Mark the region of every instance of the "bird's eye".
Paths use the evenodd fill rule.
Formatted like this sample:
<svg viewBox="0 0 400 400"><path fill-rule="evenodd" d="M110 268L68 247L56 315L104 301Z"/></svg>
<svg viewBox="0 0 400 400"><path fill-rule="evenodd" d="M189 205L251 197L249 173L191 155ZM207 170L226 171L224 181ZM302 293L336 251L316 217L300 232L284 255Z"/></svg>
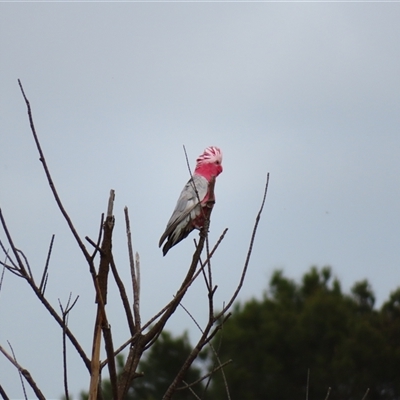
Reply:
<svg viewBox="0 0 400 400"><path fill-rule="evenodd" d="M219 160L215 161L215 164L219 165L221 163L218 161Z"/></svg>

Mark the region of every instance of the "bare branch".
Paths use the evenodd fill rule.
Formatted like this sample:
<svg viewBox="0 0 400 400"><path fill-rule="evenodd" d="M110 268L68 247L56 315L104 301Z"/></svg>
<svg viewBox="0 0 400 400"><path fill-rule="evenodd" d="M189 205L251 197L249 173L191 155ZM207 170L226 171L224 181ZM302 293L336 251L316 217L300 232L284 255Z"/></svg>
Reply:
<svg viewBox="0 0 400 400"><path fill-rule="evenodd" d="M100 244L102 236L103 231L104 217L104 213L102 213L101 216L99 231L98 236L97 243L98 244L94 246L95 248L95 250L91 257L93 261L95 257L100 248ZM88 240L87 236L86 239Z"/></svg>
<svg viewBox="0 0 400 400"><path fill-rule="evenodd" d="M111 330L106 314L105 307L107 300L108 274L112 255L112 233L115 221L112 213L115 196L114 190L110 190L110 194L108 203L107 216L103 228L103 239L101 247L99 271L97 276L94 269L91 272L96 291L96 301L98 305L93 340L92 349L91 372L90 387L89 392L90 396L90 400L96 399L100 381L100 355L101 333L102 331L104 339L106 352L108 360L108 366L113 397L117 399L117 378L113 344Z"/></svg>
<svg viewBox="0 0 400 400"><path fill-rule="evenodd" d="M18 371L25 379L31 387L34 392L38 398L38 399L42 400L46 400L44 395L42 393L33 379L30 373L25 369L16 361L15 356L14 357L7 353L4 348L0 345L0 352L16 367ZM27 398L25 391L24 387L25 398ZM12 353L14 354L13 351L12 349ZM11 350L12 348L10 344Z"/></svg>
<svg viewBox="0 0 400 400"><path fill-rule="evenodd" d="M16 249L4 218L0 208L0 220L2 224L4 232L6 233L7 239L10 245L18 264L13 263L11 264L15 265L15 270L8 268L12 272L26 280L38 298L42 303L48 311L57 322L63 330L64 327L62 319L47 300L39 289L30 277L29 277ZM90 362L84 351L79 343L75 337L70 330L66 327L66 333L71 342L74 346L78 353L81 357L90 372ZM4 252L4 249L3 243L1 246Z"/></svg>
<svg viewBox="0 0 400 400"><path fill-rule="evenodd" d="M5 266L7 269L18 270L18 267L14 262L9 256L9 250L6 250L1 240L0 241L0 246L5 255L5 261L0 263ZM6 262L7 262L8 259L11 264L12 264L12 268L11 266L7 266ZM1 213L1 208L0 211Z"/></svg>
<svg viewBox="0 0 400 400"><path fill-rule="evenodd" d="M63 341L62 348L63 346L63 360L64 380L64 384L65 400L69 400L68 386L67 371L67 365L66 342L66 328L68 324L68 317L69 313L72 309L76 303L79 297L78 295L72 304L73 305L70 305L72 293L70 293L65 310L63 307L61 303L60 299L58 299L60 308L62 313L62 316L64 324L63 333L62 337Z"/></svg>
<svg viewBox="0 0 400 400"><path fill-rule="evenodd" d="M132 280L133 296L133 313L135 320L135 330L137 331L141 329L141 320L139 306L139 285L138 278L136 274L135 264L134 260L132 244L131 235L130 223L129 216L128 207L124 208L126 230L128 250L131 276Z"/></svg>
<svg viewBox="0 0 400 400"><path fill-rule="evenodd" d="M140 288L141 284L140 273L140 257L138 252L136 252L135 255L135 270L136 274L137 290L137 307L139 313L140 307Z"/></svg>
<svg viewBox="0 0 400 400"><path fill-rule="evenodd" d="M27 395L25 386L22 378L22 374L21 370L18 369L20 380L24 395L24 398L27 400ZM13 358L16 364L17 362L16 357L12 346L10 342L8 340L7 342L11 350Z"/></svg>
<svg viewBox="0 0 400 400"><path fill-rule="evenodd" d="M9 256L9 250L6 250L1 240L0 241L0 246L5 255L5 261L0 261L0 264L5 268L14 274L19 277L23 277L19 271L19 268ZM7 259L8 261L13 265L8 265L7 263Z"/></svg>
<svg viewBox="0 0 400 400"><path fill-rule="evenodd" d="M219 365L221 365L221 361L218 354L220 350L222 343L223 338L222 329L221 330L221 334L219 340L218 347L216 350L212 343L209 343L210 346ZM221 372L228 400L231 400L231 398L228 384L226 376L223 368L222 367ZM206 391L211 381L211 375L210 378L207 382L204 392Z"/></svg>
<svg viewBox="0 0 400 400"><path fill-rule="evenodd" d="M328 400L331 390L331 387L328 387L327 396L326 394L325 400Z"/></svg>
<svg viewBox="0 0 400 400"><path fill-rule="evenodd" d="M368 387L362 399L363 400L365 400L370 390Z"/></svg>
<svg viewBox="0 0 400 400"><path fill-rule="evenodd" d="M9 398L1 385L0 386L0 395L2 396L3 400L9 400Z"/></svg>
<svg viewBox="0 0 400 400"><path fill-rule="evenodd" d="M4 278L4 274L5 272L6 266L5 262L7 261L8 255L9 254L6 254L5 261L3 264L2 262L3 267L0 279L0 293L1 291Z"/></svg>
<svg viewBox="0 0 400 400"><path fill-rule="evenodd" d="M31 270L30 265L27 258L23 252L22 251L22 250L16 248L16 250L23 258L25 262L25 264L27 268L28 273L32 281L34 282L34 278Z"/></svg>
<svg viewBox="0 0 400 400"><path fill-rule="evenodd" d="M175 297L165 306L156 314L144 325L142 327L138 332L126 341L116 350L114 354L115 356L123 350L129 345L135 343L140 334L157 320L175 301ZM195 273L190 281L186 283L186 285L181 288L176 295L180 294L180 293L188 288L198 276L202 271L204 263L199 270ZM227 227L221 235L213 249L210 254L210 258L214 253L223 239L228 230ZM102 363L102 367L107 363L107 359ZM196 246L197 249L197 243Z"/></svg>
<svg viewBox="0 0 400 400"><path fill-rule="evenodd" d="M124 309L127 319L128 325L130 330L130 334L133 336L135 332L135 327L134 325L132 313L127 294L123 282L118 273L113 256L111 254L111 259L110 264L113 275L118 288Z"/></svg>
<svg viewBox="0 0 400 400"><path fill-rule="evenodd" d="M217 319L221 316L230 308L240 291L243 284L249 263L257 230L258 226L264 206L268 189L269 181L269 173L267 173L267 178L266 182L262 201L261 206L257 215L250 241L249 247L245 262L240 280L238 285L233 295L227 304L220 313L216 317Z"/></svg>
<svg viewBox="0 0 400 400"><path fill-rule="evenodd" d="M47 281L48 273L48 268L51 254L54 241L55 237L55 236L53 233L50 244L46 261L39 288L43 295L44 294Z"/></svg>
<svg viewBox="0 0 400 400"><path fill-rule="evenodd" d="M8 270L15 275L19 277L24 278L19 271L19 269L15 269L15 268L7 264L2 261L0 261L0 265L1 265L6 269Z"/></svg>
<svg viewBox="0 0 400 400"><path fill-rule="evenodd" d="M227 365L233 361L230 359L225 362L219 365L205 375L193 382L189 384L185 384L184 386L180 387L179 387L175 390L183 390L193 386L204 380L208 378L216 372L223 368Z"/></svg>
<svg viewBox="0 0 400 400"><path fill-rule="evenodd" d="M25 94L21 81L18 78L18 83L20 87L22 94L26 104L31 129L37 149L39 153L40 158L39 159L43 166L49 185L57 204L69 227L82 252L87 260L91 260L89 253L88 253L69 216L64 207L58 194L53 181L43 152L37 135L33 120L30 104Z"/></svg>
<svg viewBox="0 0 400 400"><path fill-rule="evenodd" d="M16 269L17 267L22 276L26 277L27 273L25 267L20 258L19 255L18 251L14 244L13 240L11 236L5 221L1 208L0 209L0 220L2 224L4 232L5 232L6 236L11 248L17 262Z"/></svg>
<svg viewBox="0 0 400 400"><path fill-rule="evenodd" d="M222 374L226 390L228 396L228 400L230 400L230 396L229 389L227 383L225 374L223 368L228 362L222 364L220 359L218 355L218 352L214 347L210 341L208 341L208 343L218 363L218 367L214 367L212 371L201 379L202 380L208 377L210 378L207 383L206 387L208 387L211 377L213 373L220 369ZM205 333L201 327L197 321L185 306L181 303L180 304L180 305L185 311L189 316L195 324L201 333ZM222 337L221 339L220 343L221 345ZM178 387L177 390L181 390ZM230 359L229 362L231 361Z"/></svg>

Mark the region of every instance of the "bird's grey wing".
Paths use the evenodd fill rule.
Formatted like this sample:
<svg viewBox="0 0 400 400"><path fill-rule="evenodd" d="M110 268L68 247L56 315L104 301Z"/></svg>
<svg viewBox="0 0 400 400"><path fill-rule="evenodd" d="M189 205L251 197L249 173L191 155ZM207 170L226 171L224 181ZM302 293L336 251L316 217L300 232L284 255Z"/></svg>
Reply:
<svg viewBox="0 0 400 400"><path fill-rule="evenodd" d="M187 223L197 215L191 215L197 206L206 196L208 188L208 181L202 176L195 175L193 178L189 180L183 189L178 200L173 213L167 224L166 229L159 242L159 248L164 241L175 229L181 222L187 219Z"/></svg>

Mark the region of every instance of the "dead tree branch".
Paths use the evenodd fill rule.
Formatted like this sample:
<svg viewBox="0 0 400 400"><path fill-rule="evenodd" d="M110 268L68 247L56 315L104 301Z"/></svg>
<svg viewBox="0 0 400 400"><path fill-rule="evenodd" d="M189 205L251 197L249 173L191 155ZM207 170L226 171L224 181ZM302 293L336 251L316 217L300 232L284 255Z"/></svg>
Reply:
<svg viewBox="0 0 400 400"><path fill-rule="evenodd" d="M17 369L19 373L23 376L34 392L38 399L42 400L46 400L45 397L40 390L29 372L19 364L15 358L15 356L11 356L0 344L0 351ZM26 393L25 396L26 398Z"/></svg>
<svg viewBox="0 0 400 400"><path fill-rule="evenodd" d="M63 360L64 380L64 384L65 400L69 400L68 386L67 365L66 339L66 334L65 329L68 324L68 317L69 313L75 305L79 297L77 296L71 305L71 299L72 293L70 293L65 309L62 305L59 299L59 304L62 315L63 323L64 321L64 326L62 338L63 342L62 344L63 348Z"/></svg>
<svg viewBox="0 0 400 400"><path fill-rule="evenodd" d="M53 233L49 248L47 257L40 284L39 289L42 293L44 296L44 292L45 290L48 277L48 270L50 258L53 246L55 236Z"/></svg>
<svg viewBox="0 0 400 400"><path fill-rule="evenodd" d="M201 210L205 221L195 248L188 271L172 300L147 322L142 325L140 310L140 262L138 252L134 258L128 209L124 208L130 272L132 283L133 297L131 305L113 256L112 241L115 222L113 212L115 193L111 189L109 198L106 217L102 213L97 242L92 241L88 236L84 237L94 248L92 254L87 250L58 194L43 152L34 124L31 107L20 80L17 80L27 108L30 127L43 168L54 199L87 263L92 280L97 306L90 360L68 327L69 314L76 303L78 296L71 305L71 294L65 307L59 302L61 315L54 309L45 296L49 267L54 241L53 234L49 247L45 265L41 275L40 284L36 284L28 259L23 252L16 247L0 208L0 222L8 241L10 252L0 241L0 247L5 255L5 261L0 263L4 267L0 280L0 290L2 283L5 269L24 279L44 306L62 329L63 341L64 390L66 399L69 399L67 369L66 340L68 338L82 359L90 374L89 400L97 400L101 398L101 380L102 368L107 365L109 374L113 399L123 400L135 378L141 376L137 369L144 352L153 345L162 332L167 322L177 309L192 283L202 274L206 285L208 297L208 321L204 329L200 327L189 312L187 312L201 331L201 336L165 393L163 399L170 399L177 390L190 389L196 398L201 398L191 389L194 385L210 377L215 372L224 368L229 361L222 364L211 342L230 315L228 312L242 287L248 267L256 233L267 194L269 178L268 174L261 206L257 215L244 265L237 288L228 302L219 313L215 315L214 298L217 288L213 281L211 260L227 232L226 228L214 246L210 249L208 234L211 214L215 203L214 193L215 177L209 183L207 204ZM118 289L131 337L115 351L111 330L106 311L110 268ZM210 345L217 360L209 372L195 382L187 383L183 381L184 376L205 345ZM12 363L29 384L39 399L45 399L28 371L24 370L0 345L0 350ZM121 375L117 376L115 358L126 346L130 346L127 359ZM104 341L106 358L102 363L100 359L102 337ZM98 272L95 266L95 257L99 256ZM191 178L192 177L185 147L184 149ZM4 391L0 386L0 394L7 399ZM201 258L205 246L205 257Z"/></svg>
<svg viewBox="0 0 400 400"><path fill-rule="evenodd" d="M2 396L3 400L9 400L9 398L6 393L2 386L0 384L0 395Z"/></svg>
<svg viewBox="0 0 400 400"><path fill-rule="evenodd" d="M134 260L132 242L131 235L130 222L128 209L126 206L124 209L126 230L127 242L129 258L130 269L132 282L133 296L133 313L135 320L135 327L134 331L140 331L141 327L140 309L139 305L140 301L139 294L139 290L140 284L139 277L136 272L136 266Z"/></svg>
<svg viewBox="0 0 400 400"><path fill-rule="evenodd" d="M56 321L63 330L65 328L66 335L69 339L82 359L86 367L90 372L90 361L80 344L68 327L64 327L63 320L58 314L43 294L39 287L35 283L32 278L28 274L19 256L19 252L16 249L4 217L1 208L0 210L0 221L10 246L11 250L15 257L15 261L11 260L9 255L8 258L12 266L12 269L8 268L11 266L6 265L6 268L13 272L18 276L24 278L32 289L35 294L50 314ZM2 243L1 246L2 250L5 251L5 247Z"/></svg>
<svg viewBox="0 0 400 400"><path fill-rule="evenodd" d="M96 301L98 305L92 349L91 372L89 395L89 399L93 400L97 399L97 393L100 381L100 356L101 332L104 338L106 352L109 359L108 366L113 395L115 399L117 395L117 378L113 344L111 330L106 314L105 307L107 300L107 293L109 266L111 261L112 247L112 233L114 226L113 205L115 194L111 189L108 205L107 216L103 226L103 239L101 247L99 271L97 275L94 270L92 275L96 290Z"/></svg>
<svg viewBox="0 0 400 400"><path fill-rule="evenodd" d="M244 281L249 263L258 226L261 216L265 203L268 189L269 181L269 173L267 173L267 177L262 201L261 206L257 215L250 241L249 247L242 273L239 283L233 295L227 304L222 310L216 317L217 319L224 315L227 310L229 310L233 303L236 299L240 291Z"/></svg>
<svg viewBox="0 0 400 400"><path fill-rule="evenodd" d="M33 119L30 103L25 94L21 81L18 78L18 83L27 107L28 116L29 118L30 126L34 139L40 157L39 159L44 169L49 185L54 197L57 204L69 227L82 252L87 260L92 260L84 245L73 224L71 219L65 209L58 194L52 178L37 135Z"/></svg>

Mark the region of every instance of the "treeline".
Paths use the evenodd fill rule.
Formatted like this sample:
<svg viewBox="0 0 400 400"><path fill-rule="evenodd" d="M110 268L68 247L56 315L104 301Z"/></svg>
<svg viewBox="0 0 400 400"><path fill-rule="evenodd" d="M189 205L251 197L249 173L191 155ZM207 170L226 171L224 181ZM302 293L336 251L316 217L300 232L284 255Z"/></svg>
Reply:
<svg viewBox="0 0 400 400"><path fill-rule="evenodd" d="M299 283L285 277L282 271L275 271L261 300L255 299L236 305L232 315L225 324L223 329L213 342L213 346L218 352L220 362L233 361L223 369L231 400L267 400L326 399L327 395L329 400L362 400L368 390L366 400L400 400L400 288L393 292L380 309L374 309L375 298L371 285L366 280L355 283L349 294L343 293L340 282L334 278L329 267L318 269L312 266ZM165 331L159 340L149 351L139 370L144 371L144 376L134 381L135 387L130 390L127 399L159 400L190 350L190 344L186 335L175 338ZM200 399L220 400L228 398L222 372L213 374L211 381L207 379L192 387ZM193 366L184 382L190 383L198 379L208 370L218 365L210 348L202 357L202 365ZM187 389L179 392L174 398L181 400L197 398Z"/></svg>

